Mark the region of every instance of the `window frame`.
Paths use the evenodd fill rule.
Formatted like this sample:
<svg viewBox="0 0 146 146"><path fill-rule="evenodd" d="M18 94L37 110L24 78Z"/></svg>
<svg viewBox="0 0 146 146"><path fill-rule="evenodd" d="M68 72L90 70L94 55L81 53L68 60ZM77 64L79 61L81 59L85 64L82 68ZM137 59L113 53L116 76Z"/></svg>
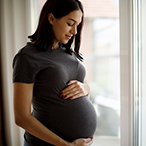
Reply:
<svg viewBox="0 0 146 146"><path fill-rule="evenodd" d="M134 40L133 13L133 0L119 0L120 18L120 82L121 88L120 86L121 96L121 123L120 127L121 131L121 146L133 146L134 144L134 48Z"/></svg>

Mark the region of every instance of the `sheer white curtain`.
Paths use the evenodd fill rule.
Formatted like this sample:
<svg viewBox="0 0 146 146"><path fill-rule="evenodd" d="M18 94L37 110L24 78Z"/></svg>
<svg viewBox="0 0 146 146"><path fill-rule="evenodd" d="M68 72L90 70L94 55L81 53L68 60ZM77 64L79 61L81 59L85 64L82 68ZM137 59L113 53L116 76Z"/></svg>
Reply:
<svg viewBox="0 0 146 146"><path fill-rule="evenodd" d="M23 134L22 136L23 131L15 125L14 121L13 104L13 96L12 75L12 61L15 53L22 47L26 44L27 40L27 36L31 34L31 8L30 10L31 4L31 0L1 0L1 7L0 5L1 13L1 33L0 31L1 39L1 50L2 70L2 80L3 92L4 110L5 131L6 135L5 134L7 146L22 146L23 144Z"/></svg>

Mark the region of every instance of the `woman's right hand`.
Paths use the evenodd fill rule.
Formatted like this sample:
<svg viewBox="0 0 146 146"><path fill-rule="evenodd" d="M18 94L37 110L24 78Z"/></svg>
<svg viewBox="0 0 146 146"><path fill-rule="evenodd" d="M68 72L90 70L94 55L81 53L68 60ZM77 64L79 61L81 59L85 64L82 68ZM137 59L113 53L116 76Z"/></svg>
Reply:
<svg viewBox="0 0 146 146"><path fill-rule="evenodd" d="M72 142L70 146L90 146L93 142L93 137L92 139L90 138L85 138L87 139L83 138L79 138L81 139L77 139Z"/></svg>

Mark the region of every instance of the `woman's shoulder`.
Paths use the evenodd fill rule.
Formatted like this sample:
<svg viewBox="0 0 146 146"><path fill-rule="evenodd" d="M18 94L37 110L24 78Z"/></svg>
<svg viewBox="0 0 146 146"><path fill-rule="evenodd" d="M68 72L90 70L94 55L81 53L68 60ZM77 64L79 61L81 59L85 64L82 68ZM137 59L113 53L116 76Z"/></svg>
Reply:
<svg viewBox="0 0 146 146"><path fill-rule="evenodd" d="M25 45L22 49L20 49L18 53L14 56L12 65L13 69L13 82L18 82L29 83L33 83L35 80L35 75L39 72L40 68L40 66L36 57L38 56L34 55L35 53L36 55L37 50L32 46L27 43L26 47Z"/></svg>
<svg viewBox="0 0 146 146"><path fill-rule="evenodd" d="M24 54L33 55L38 53L38 49L30 42L28 42L25 46L18 51L18 54Z"/></svg>
<svg viewBox="0 0 146 146"><path fill-rule="evenodd" d="M30 43L28 43L16 53L13 59L13 67L14 65L15 64L19 64L17 63L21 64L25 64L24 63L26 64L29 63L33 64L31 63L35 64L39 64L37 63L38 55L38 50Z"/></svg>

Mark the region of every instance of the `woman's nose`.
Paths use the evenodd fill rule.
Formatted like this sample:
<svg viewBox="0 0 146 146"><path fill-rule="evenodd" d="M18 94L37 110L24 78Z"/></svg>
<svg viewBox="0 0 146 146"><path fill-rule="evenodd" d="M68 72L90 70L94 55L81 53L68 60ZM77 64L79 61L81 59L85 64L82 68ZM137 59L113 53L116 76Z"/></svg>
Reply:
<svg viewBox="0 0 146 146"><path fill-rule="evenodd" d="M76 35L77 33L77 27L75 26L73 26L71 32L72 34Z"/></svg>

